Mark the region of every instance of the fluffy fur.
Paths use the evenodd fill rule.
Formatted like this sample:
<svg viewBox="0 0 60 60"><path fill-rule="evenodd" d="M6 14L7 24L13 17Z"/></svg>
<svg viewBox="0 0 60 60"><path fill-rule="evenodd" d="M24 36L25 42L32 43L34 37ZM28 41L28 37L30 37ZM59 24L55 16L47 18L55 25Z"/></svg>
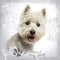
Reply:
<svg viewBox="0 0 60 60"><path fill-rule="evenodd" d="M18 52L25 51L31 51L33 48L34 44L44 36L46 29L45 30L46 19L45 18L46 14L46 10L44 9L43 9L39 12L32 12L30 8L31 7L27 5L20 17L19 25L18 30L18 32L12 37L7 41L7 45L6 45L8 50L9 50L13 51L11 50L15 51L13 52L14 54Z"/></svg>

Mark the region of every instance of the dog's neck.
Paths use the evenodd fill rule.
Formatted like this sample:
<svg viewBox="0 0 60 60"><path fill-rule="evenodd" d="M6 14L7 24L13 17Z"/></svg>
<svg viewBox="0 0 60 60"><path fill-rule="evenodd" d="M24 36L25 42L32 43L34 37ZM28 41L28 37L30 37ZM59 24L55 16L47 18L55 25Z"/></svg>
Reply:
<svg viewBox="0 0 60 60"><path fill-rule="evenodd" d="M21 34L18 34L20 39L20 41L22 45L22 47L26 50L32 50L34 45L30 44L27 43L23 41L23 38L19 35Z"/></svg>

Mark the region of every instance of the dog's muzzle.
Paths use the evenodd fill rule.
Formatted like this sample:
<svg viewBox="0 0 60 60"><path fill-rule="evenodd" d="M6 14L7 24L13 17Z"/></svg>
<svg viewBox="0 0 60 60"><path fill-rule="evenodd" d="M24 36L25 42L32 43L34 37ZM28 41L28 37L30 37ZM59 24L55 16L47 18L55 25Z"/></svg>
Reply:
<svg viewBox="0 0 60 60"><path fill-rule="evenodd" d="M34 30L30 30L30 34L33 35L35 34L35 31Z"/></svg>
<svg viewBox="0 0 60 60"><path fill-rule="evenodd" d="M33 42L35 38L35 33L37 33L33 30L30 30L30 33L27 37L28 41Z"/></svg>

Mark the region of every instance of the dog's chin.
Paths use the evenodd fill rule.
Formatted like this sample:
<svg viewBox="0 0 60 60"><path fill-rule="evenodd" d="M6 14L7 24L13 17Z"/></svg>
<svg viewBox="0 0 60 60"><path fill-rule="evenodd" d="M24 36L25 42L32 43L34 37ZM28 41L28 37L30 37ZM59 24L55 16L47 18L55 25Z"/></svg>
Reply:
<svg viewBox="0 0 60 60"><path fill-rule="evenodd" d="M35 38L35 36L29 35L31 36L27 36L27 40L30 42L34 42Z"/></svg>

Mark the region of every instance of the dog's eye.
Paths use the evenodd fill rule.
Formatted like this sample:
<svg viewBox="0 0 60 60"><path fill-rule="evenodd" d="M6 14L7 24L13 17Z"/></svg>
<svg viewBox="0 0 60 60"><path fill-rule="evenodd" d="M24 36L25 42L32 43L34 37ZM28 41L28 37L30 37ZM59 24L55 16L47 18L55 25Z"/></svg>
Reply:
<svg viewBox="0 0 60 60"><path fill-rule="evenodd" d="M40 23L35 24L39 27L40 25Z"/></svg>
<svg viewBox="0 0 60 60"><path fill-rule="evenodd" d="M26 25L29 25L30 23L30 21L25 22Z"/></svg>

